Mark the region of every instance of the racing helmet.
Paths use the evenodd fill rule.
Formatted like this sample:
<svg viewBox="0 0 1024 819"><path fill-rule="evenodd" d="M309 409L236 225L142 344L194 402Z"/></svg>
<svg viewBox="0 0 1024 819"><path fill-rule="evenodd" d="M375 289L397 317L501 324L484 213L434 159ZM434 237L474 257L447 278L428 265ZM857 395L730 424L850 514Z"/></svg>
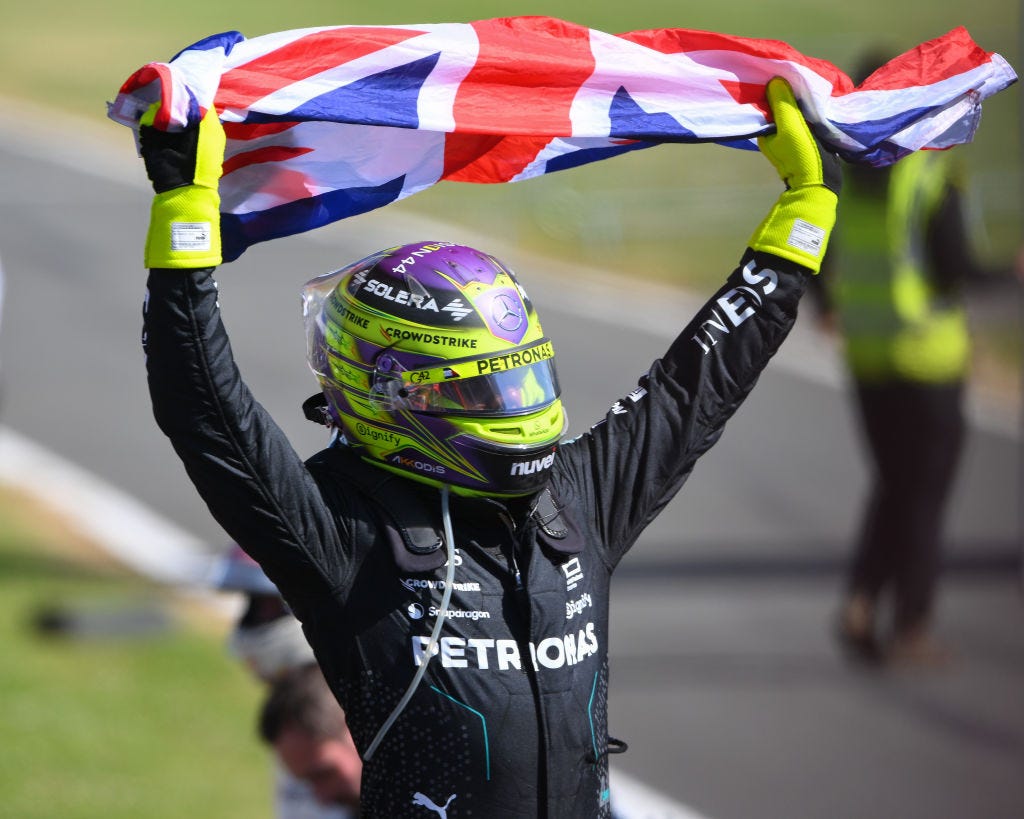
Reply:
<svg viewBox="0 0 1024 819"><path fill-rule="evenodd" d="M567 425L555 369L553 344L544 334L533 307L512 271L495 257L469 247L446 242L422 242L383 250L307 283L303 290L308 362L324 391L330 423L341 431L347 443L361 447L366 458L390 470L428 484L445 485L462 495L523 496L539 491L554 460L555 448Z"/></svg>

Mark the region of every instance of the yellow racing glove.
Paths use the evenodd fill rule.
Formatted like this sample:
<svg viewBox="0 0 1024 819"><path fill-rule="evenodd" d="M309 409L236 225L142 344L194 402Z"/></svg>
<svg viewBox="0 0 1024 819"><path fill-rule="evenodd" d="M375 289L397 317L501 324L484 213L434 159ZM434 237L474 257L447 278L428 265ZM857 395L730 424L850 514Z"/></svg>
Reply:
<svg viewBox="0 0 1024 819"><path fill-rule="evenodd" d="M142 115L139 132L141 152L156 195L152 202L150 223L145 246L145 266L151 268L189 269L216 266L222 262L220 223L220 199L218 191L225 149L225 134L215 109L211 106L199 125L177 132L165 132L152 127L159 102Z"/></svg>
<svg viewBox="0 0 1024 819"><path fill-rule="evenodd" d="M785 258L818 273L835 220L841 180L840 159L824 147L811 131L800 110L789 84L781 78L775 76L767 85L767 94L776 125L776 132L757 139L760 150L773 164L787 188L752 236L749 244L751 248Z"/></svg>

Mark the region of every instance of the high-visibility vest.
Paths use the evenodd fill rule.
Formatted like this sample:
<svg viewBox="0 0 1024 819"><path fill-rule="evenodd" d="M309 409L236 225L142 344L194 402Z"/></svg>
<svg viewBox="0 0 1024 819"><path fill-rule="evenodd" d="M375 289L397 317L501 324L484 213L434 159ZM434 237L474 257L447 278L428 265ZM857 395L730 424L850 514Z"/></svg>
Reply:
<svg viewBox="0 0 1024 819"><path fill-rule="evenodd" d="M834 297L844 335L847 361L854 377L862 381L909 380L939 384L964 378L970 354L966 316L962 305L936 292L925 247L928 225L950 184L953 168L949 152L919 151L898 161L886 171L889 181L874 192L853 179L844 188L839 212L840 258Z"/></svg>

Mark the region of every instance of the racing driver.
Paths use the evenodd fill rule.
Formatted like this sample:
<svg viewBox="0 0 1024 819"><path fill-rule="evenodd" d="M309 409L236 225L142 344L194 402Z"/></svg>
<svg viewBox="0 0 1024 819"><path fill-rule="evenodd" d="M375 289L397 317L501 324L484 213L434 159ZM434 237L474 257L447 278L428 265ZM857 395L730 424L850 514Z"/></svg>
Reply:
<svg viewBox="0 0 1024 819"><path fill-rule="evenodd" d="M303 291L309 362L322 390L304 406L307 416L330 427L329 446L304 462L241 380L219 312L213 268L220 263L218 189L225 142L215 110L184 133L166 134L142 122L141 149L155 191L145 255L149 272L144 341L154 415L218 522L258 562L297 616L347 720L363 761L362 812L370 817L611 817L607 755L622 748L607 729L609 579L621 558L680 487L701 455L712 445L794 323L805 284L818 271L836 213L840 161L819 147L787 83L776 77L767 91L777 130L758 142L786 185L730 276L660 358L606 417L573 440L563 440L566 428L551 344L525 292L508 266L481 250L428 240L381 251L308 283Z"/></svg>

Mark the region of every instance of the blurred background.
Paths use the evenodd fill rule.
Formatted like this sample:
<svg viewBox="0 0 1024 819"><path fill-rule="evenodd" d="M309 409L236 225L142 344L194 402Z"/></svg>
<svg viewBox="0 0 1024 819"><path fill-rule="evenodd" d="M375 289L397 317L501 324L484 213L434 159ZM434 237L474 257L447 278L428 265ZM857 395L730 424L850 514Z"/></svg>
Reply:
<svg viewBox="0 0 1024 819"><path fill-rule="evenodd" d="M7 288L0 331L0 729L0 814L15 817L270 816L271 768L253 726L262 691L223 647L237 600L197 588L182 597L159 555L212 555L227 546L151 420L138 341L143 280L140 258L150 196L128 132L105 119L105 105L132 71L216 32L235 29L249 37L305 26L463 21L503 15L544 14L612 32L676 26L779 40L850 72L865 49L879 46L895 54L963 25L983 49L1000 53L1020 72L1021 10L1017 2L818 3L778 0L700 6L644 0L621 7L579 2L393 2L380 7L345 2L71 3L45 0L5 6L0 43L0 249ZM611 731L631 743L620 768L707 817L1024 816L1024 630L1021 617L1021 295L1012 285L968 294L974 356L969 394L970 432L951 504L938 628L957 653L957 663L940 674L874 674L846 665L831 636L843 572L869 479L834 338L820 331L809 310L721 441L623 565L613 608ZM367 217L254 248L219 275L225 314L239 361L254 391L306 455L324 443L297 407L317 387L305 368L298 291L304 280L386 245L433 237L478 244L518 269L556 343L573 432L581 432L623 395L733 267L751 232L779 192L774 170L759 155L713 146L668 146L510 186L441 185ZM988 100L976 142L956 149L969 169L972 238L984 262L1006 267L1022 244L1021 97L1016 85Z"/></svg>

